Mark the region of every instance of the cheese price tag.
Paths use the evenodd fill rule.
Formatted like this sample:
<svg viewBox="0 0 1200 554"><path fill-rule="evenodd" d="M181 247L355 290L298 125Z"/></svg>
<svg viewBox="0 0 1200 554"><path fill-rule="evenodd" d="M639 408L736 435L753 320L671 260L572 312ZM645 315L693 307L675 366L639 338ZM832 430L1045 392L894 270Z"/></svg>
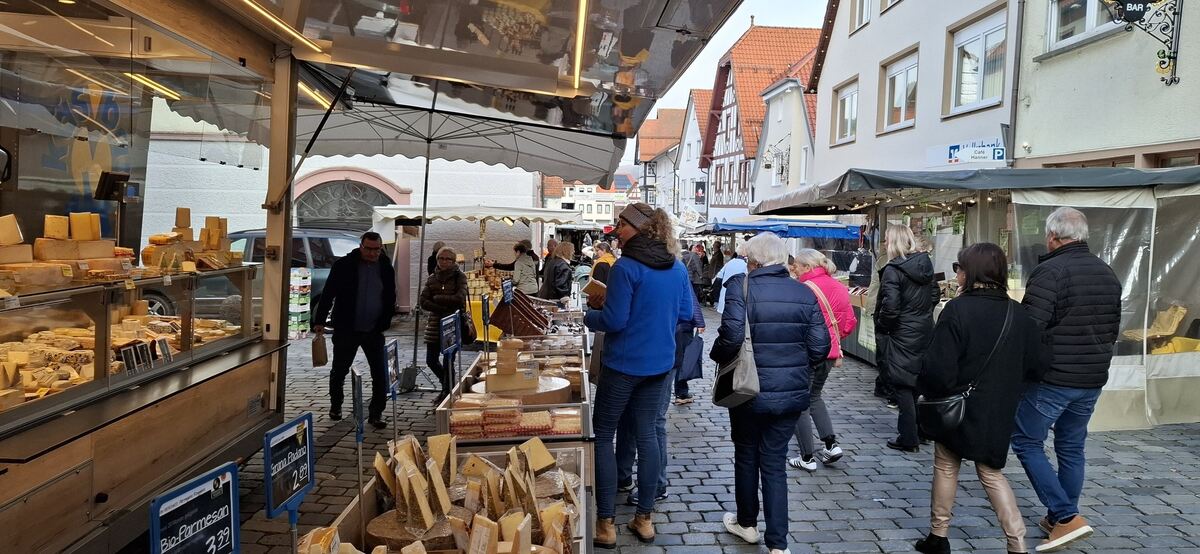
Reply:
<svg viewBox="0 0 1200 554"><path fill-rule="evenodd" d="M90 270L90 266L87 262L81 261L77 263L78 267L81 272L86 272Z"/></svg>
<svg viewBox="0 0 1200 554"><path fill-rule="evenodd" d="M19 297L15 296L3 297L3 309L7 310L11 309L15 309L20 307L20 301Z"/></svg>
<svg viewBox="0 0 1200 554"><path fill-rule="evenodd" d="M171 286L172 284L172 276L168 274L166 274L163 278L163 285L166 286Z"/></svg>
<svg viewBox="0 0 1200 554"><path fill-rule="evenodd" d="M71 267L65 265L60 267L62 275L67 278L73 278L73 272Z"/></svg>
<svg viewBox="0 0 1200 554"><path fill-rule="evenodd" d="M136 287L134 281L131 279L128 279L124 280L124 285L127 290L134 290Z"/></svg>
<svg viewBox="0 0 1200 554"><path fill-rule="evenodd" d="M240 536L237 465L231 462L206 473L154 499L150 511L151 553L156 554L233 554L240 551Z"/></svg>
<svg viewBox="0 0 1200 554"><path fill-rule="evenodd" d="M263 443L265 487L267 491L267 515L272 518L290 510L297 510L304 497L314 486L314 463L312 414L309 412L266 433Z"/></svg>
<svg viewBox="0 0 1200 554"><path fill-rule="evenodd" d="M128 271L132 270L132 263L129 261L123 261L122 260L121 265L123 271Z"/></svg>

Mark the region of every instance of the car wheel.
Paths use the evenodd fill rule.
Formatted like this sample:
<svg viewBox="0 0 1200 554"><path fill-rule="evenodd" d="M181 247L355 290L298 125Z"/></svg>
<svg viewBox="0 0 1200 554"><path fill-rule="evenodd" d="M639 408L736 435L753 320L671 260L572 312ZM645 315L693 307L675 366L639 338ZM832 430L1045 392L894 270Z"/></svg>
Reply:
<svg viewBox="0 0 1200 554"><path fill-rule="evenodd" d="M164 316L175 316L177 313L175 306L169 298L159 293L151 292L144 292L142 298L148 302L148 312L151 315Z"/></svg>

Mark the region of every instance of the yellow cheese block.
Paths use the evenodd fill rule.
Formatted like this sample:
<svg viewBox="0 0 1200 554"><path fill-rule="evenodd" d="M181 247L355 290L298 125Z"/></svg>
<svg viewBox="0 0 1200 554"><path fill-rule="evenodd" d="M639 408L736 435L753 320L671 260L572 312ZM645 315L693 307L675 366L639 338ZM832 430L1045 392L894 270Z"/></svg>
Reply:
<svg viewBox="0 0 1200 554"><path fill-rule="evenodd" d="M86 212L74 212L69 214L71 237L72 239L85 241L92 240L99 238L92 235L92 226L90 213Z"/></svg>
<svg viewBox="0 0 1200 554"><path fill-rule="evenodd" d="M190 208L186 207L177 207L176 211L175 228L191 228L191 215Z"/></svg>
<svg viewBox="0 0 1200 554"><path fill-rule="evenodd" d="M22 391L13 389L7 389L5 390L0 390L0 411L4 411L20 405L25 401L24 395Z"/></svg>
<svg viewBox="0 0 1200 554"><path fill-rule="evenodd" d="M418 540L402 548L401 549L401 554L427 554L427 551L422 541Z"/></svg>
<svg viewBox="0 0 1200 554"><path fill-rule="evenodd" d="M469 545L466 554L497 554L499 528L498 524L486 517L476 514L471 530Z"/></svg>
<svg viewBox="0 0 1200 554"><path fill-rule="evenodd" d="M449 434L432 436L427 439L427 449L429 457L437 463L442 470L442 475L446 482L452 482L457 473L457 463L456 442L454 436Z"/></svg>
<svg viewBox="0 0 1200 554"><path fill-rule="evenodd" d="M451 509L451 502L446 485L441 473L441 467L433 460L431 459L426 461L426 465L430 483L438 514L443 515L449 514Z"/></svg>
<svg viewBox="0 0 1200 554"><path fill-rule="evenodd" d="M71 266L55 263L39 262L25 263L0 264L0 271L11 271L19 286L44 287L62 286L70 283L73 276Z"/></svg>
<svg viewBox="0 0 1200 554"><path fill-rule="evenodd" d="M539 370L535 367L513 368L513 373L505 374L498 371L490 373L485 380L487 392L501 392L519 390L537 390L539 383Z"/></svg>
<svg viewBox="0 0 1200 554"><path fill-rule="evenodd" d="M525 520L527 516L524 512L518 511L513 511L500 518L499 525L501 532L501 536L504 541L512 541L516 534L519 526Z"/></svg>
<svg viewBox="0 0 1200 554"><path fill-rule="evenodd" d="M27 263L33 261L33 252L32 245L26 244L13 244L15 245L0 246L0 264L19 263Z"/></svg>
<svg viewBox="0 0 1200 554"><path fill-rule="evenodd" d="M109 240L62 240L38 238L34 241L33 252L34 258L38 260L70 260L112 258L114 254L115 241Z"/></svg>
<svg viewBox="0 0 1200 554"><path fill-rule="evenodd" d="M60 239L65 240L70 238L70 221L67 216L53 215L46 215L44 219L44 237L54 239Z"/></svg>
<svg viewBox="0 0 1200 554"><path fill-rule="evenodd" d="M548 450L540 438L534 437L519 446L520 450L525 454L531 469L535 475L539 475L555 467L556 463L556 459Z"/></svg>
<svg viewBox="0 0 1200 554"><path fill-rule="evenodd" d="M23 237L16 217L12 214L0 216L0 246L5 246L23 243Z"/></svg>
<svg viewBox="0 0 1200 554"><path fill-rule="evenodd" d="M494 465L475 454L470 454L467 461L463 466L462 473L465 477L473 477L484 478L490 469L498 469Z"/></svg>
<svg viewBox="0 0 1200 554"><path fill-rule="evenodd" d="M172 229L172 232L178 234L183 242L194 242L194 230L189 227L176 227Z"/></svg>
<svg viewBox="0 0 1200 554"><path fill-rule="evenodd" d="M100 214L96 213L89 213L91 234L93 240L100 240L103 236L101 228L101 223Z"/></svg>

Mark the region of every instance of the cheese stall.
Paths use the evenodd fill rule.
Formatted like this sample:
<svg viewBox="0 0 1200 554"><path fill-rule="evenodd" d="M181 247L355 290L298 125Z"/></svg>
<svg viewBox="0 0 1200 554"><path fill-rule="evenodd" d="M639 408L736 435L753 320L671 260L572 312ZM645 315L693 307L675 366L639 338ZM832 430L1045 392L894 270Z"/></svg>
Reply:
<svg viewBox="0 0 1200 554"><path fill-rule="evenodd" d="M878 245L879 229L886 223L905 223L928 240L936 271L944 274L943 303L957 294L950 267L962 247L982 240L999 244L1009 256L1008 295L1020 301L1028 278L1045 252L1045 219L1056 207L1067 206L1081 210L1089 219L1089 248L1110 265L1123 285L1120 332L1115 343L1110 376L1090 424L1093 430L1146 428L1158 424L1200 422L1200 409L1195 401L1200 392L1200 325L1196 316L1200 303L1194 283L1196 254L1200 246L1194 225L1200 192L1200 167L1152 170L1115 168L994 169L941 172L852 170L837 179L760 202L752 210L759 214L791 215L865 212L876 221L873 244ZM856 297L856 308L862 315L855 348L874 350L874 340L865 297Z"/></svg>

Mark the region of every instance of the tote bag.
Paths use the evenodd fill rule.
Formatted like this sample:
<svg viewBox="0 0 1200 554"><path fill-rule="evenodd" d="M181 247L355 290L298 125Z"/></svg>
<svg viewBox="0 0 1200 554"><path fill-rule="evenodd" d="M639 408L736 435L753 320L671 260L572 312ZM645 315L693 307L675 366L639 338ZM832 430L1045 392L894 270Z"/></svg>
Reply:
<svg viewBox="0 0 1200 554"><path fill-rule="evenodd" d="M744 321L745 327L744 338L741 350L735 358L719 367L717 373L713 391L713 401L716 405L727 408L737 407L755 398L760 390L758 374L754 356L750 325L750 303L748 295L749 274L743 280Z"/></svg>

